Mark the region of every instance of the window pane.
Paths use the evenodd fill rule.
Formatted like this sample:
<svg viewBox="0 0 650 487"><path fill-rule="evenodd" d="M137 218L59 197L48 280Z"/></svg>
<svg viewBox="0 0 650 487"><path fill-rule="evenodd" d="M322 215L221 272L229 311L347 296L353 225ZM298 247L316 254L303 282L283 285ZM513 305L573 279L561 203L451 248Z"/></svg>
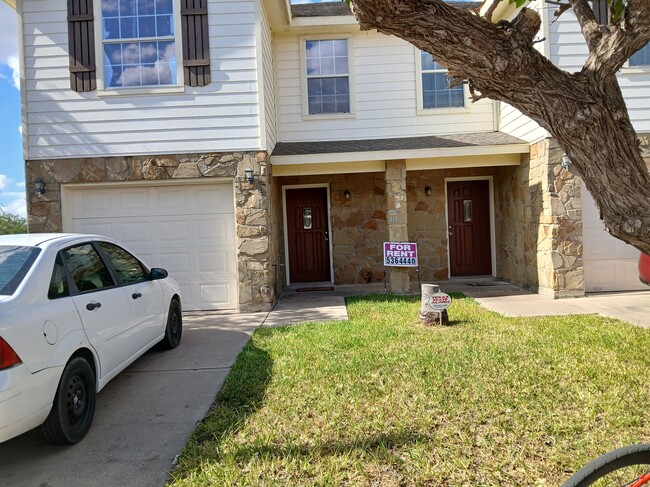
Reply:
<svg viewBox="0 0 650 487"><path fill-rule="evenodd" d="M18 287L29 270L41 250L34 247L19 247L7 245L5 246L0 246L0 295L12 295Z"/></svg>
<svg viewBox="0 0 650 487"><path fill-rule="evenodd" d="M320 61L320 69L318 74L325 75L329 75L334 74L334 58L330 57L331 58L321 58Z"/></svg>
<svg viewBox="0 0 650 487"><path fill-rule="evenodd" d="M119 281L122 285L138 282L146 280L146 275L140 263L135 257L125 250L113 244L103 242L98 244L106 254L110 261L114 269Z"/></svg>
<svg viewBox="0 0 650 487"><path fill-rule="evenodd" d="M173 10L172 9L172 0L156 0L155 4L156 8L156 13L159 14L171 14Z"/></svg>
<svg viewBox="0 0 650 487"><path fill-rule="evenodd" d="M139 29L138 30L138 37L156 37L156 20L154 16L145 16L143 17L139 17L138 22Z"/></svg>
<svg viewBox="0 0 650 487"><path fill-rule="evenodd" d="M334 57L334 41L330 40L326 40L322 41L319 41L320 45L320 57L322 58L327 57L331 58Z"/></svg>
<svg viewBox="0 0 650 487"><path fill-rule="evenodd" d="M334 73L337 74L348 74L348 58L346 57L337 57L333 59L335 64Z"/></svg>
<svg viewBox="0 0 650 487"><path fill-rule="evenodd" d="M158 54L157 43L149 42L145 43L140 43L140 63L155 63L158 59Z"/></svg>
<svg viewBox="0 0 650 487"><path fill-rule="evenodd" d="M69 296L69 286L62 259L61 254L57 254L55 263L49 287L48 294L48 299L55 299Z"/></svg>
<svg viewBox="0 0 650 487"><path fill-rule="evenodd" d="M454 88L450 90L451 100L451 106L456 107L464 107L465 105L464 90L462 86Z"/></svg>
<svg viewBox="0 0 650 487"><path fill-rule="evenodd" d="M347 58L348 54L347 49L347 40L344 39L334 40L334 55L337 57L343 57Z"/></svg>
<svg viewBox="0 0 650 487"><path fill-rule="evenodd" d="M630 57L629 62L629 66L646 66L650 65L650 44L647 44L645 47L638 51Z"/></svg>
<svg viewBox="0 0 650 487"><path fill-rule="evenodd" d="M119 0L119 16L136 16L136 5L135 0Z"/></svg>
<svg viewBox="0 0 650 487"><path fill-rule="evenodd" d="M322 95L322 90L321 79L317 78L311 78L313 79L308 79L307 84L308 82L308 96L312 97L313 96L318 96Z"/></svg>
<svg viewBox="0 0 650 487"><path fill-rule="evenodd" d="M336 82L334 78L325 78L321 80L322 91L323 95L334 95L336 92Z"/></svg>
<svg viewBox="0 0 650 487"><path fill-rule="evenodd" d="M88 292L114 285L110 274L98 254L90 244L86 244L65 250L61 252L66 267L77 287L80 292Z"/></svg>
<svg viewBox="0 0 650 487"><path fill-rule="evenodd" d="M103 35L104 39L120 39L120 23L119 19L115 18L113 19L104 19L103 25L104 29Z"/></svg>
<svg viewBox="0 0 650 487"><path fill-rule="evenodd" d="M137 26L135 17L128 17L120 19L120 38L124 39L129 38L133 38L137 37Z"/></svg>
<svg viewBox="0 0 650 487"><path fill-rule="evenodd" d="M172 16L168 15L164 15L162 16L157 16L156 18L157 36L169 36L173 35L173 25Z"/></svg>
<svg viewBox="0 0 650 487"><path fill-rule="evenodd" d="M438 63L434 62L429 54L422 52L422 69L425 70L425 64L429 69L442 70L441 72L422 72L422 97L424 109L434 108L457 107L464 107L464 91L463 86L459 86L452 88L448 88L447 72Z"/></svg>
<svg viewBox="0 0 650 487"><path fill-rule="evenodd" d="M308 98L309 112L311 114L318 114L322 113L321 98L320 96L316 96L312 97L311 96Z"/></svg>
<svg viewBox="0 0 650 487"><path fill-rule="evenodd" d="M436 64L433 59L431 55L427 52L421 51L421 64L422 70L430 70L437 69L435 66Z"/></svg>
<svg viewBox="0 0 650 487"><path fill-rule="evenodd" d="M335 96L323 96L322 99L322 112L325 113L336 113L336 100Z"/></svg>
<svg viewBox="0 0 650 487"><path fill-rule="evenodd" d="M349 93L349 89L348 78L346 77L342 77L338 78L335 78L336 82L336 93L339 95L348 95Z"/></svg>
<svg viewBox="0 0 650 487"><path fill-rule="evenodd" d="M118 17L118 0L102 0L102 18L114 17Z"/></svg>
<svg viewBox="0 0 650 487"><path fill-rule="evenodd" d="M154 14L155 12L155 5L154 0L138 0L137 4L138 6L138 15L145 15Z"/></svg>
<svg viewBox="0 0 650 487"><path fill-rule="evenodd" d="M337 96L336 99L336 112L339 113L348 113L350 112L349 103L349 97L347 96Z"/></svg>

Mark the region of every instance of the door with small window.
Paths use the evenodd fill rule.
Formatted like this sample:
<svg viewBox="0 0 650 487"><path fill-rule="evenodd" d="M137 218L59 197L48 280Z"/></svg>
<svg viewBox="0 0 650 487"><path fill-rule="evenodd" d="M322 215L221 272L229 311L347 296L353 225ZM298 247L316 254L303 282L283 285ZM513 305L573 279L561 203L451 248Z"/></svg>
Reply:
<svg viewBox="0 0 650 487"><path fill-rule="evenodd" d="M302 188L300 189L287 189L286 194L287 230L289 261L290 283L330 281L330 264L327 201L327 188Z"/></svg>
<svg viewBox="0 0 650 487"><path fill-rule="evenodd" d="M457 181L448 183L448 206L450 269L451 276L491 275L492 271L490 223L489 183L486 179L476 181Z"/></svg>

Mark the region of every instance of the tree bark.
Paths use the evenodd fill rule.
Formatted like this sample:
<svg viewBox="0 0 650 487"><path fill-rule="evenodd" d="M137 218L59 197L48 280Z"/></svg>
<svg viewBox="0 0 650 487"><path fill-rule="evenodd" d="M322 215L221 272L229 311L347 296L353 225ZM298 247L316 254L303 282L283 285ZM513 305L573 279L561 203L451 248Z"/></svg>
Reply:
<svg viewBox="0 0 650 487"><path fill-rule="evenodd" d="M432 54L438 62L449 70L450 77L467 82L475 100L487 97L510 104L545 128L565 150L575 170L582 178L599 208L606 227L612 235L650 254L650 177L642 157L636 133L631 123L615 72L630 55L650 40L650 8L646 5L630 12L622 28L613 28L601 36L587 27L590 54L581 73L570 74L556 67L532 46L541 23L538 13L524 8L512 22L492 23L466 10L462 10L441 0L351 0L354 12L363 30L376 29L380 32L397 36ZM585 2L575 2L583 7Z"/></svg>

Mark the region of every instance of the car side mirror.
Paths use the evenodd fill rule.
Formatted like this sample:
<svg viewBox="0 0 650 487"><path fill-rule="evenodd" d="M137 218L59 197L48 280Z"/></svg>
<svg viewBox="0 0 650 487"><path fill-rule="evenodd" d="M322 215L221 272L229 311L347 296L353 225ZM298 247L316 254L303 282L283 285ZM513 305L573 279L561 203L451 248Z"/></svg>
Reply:
<svg viewBox="0 0 650 487"><path fill-rule="evenodd" d="M152 268L150 271L149 275L149 279L152 280L156 280L163 279L168 277L168 273L165 269L161 268Z"/></svg>

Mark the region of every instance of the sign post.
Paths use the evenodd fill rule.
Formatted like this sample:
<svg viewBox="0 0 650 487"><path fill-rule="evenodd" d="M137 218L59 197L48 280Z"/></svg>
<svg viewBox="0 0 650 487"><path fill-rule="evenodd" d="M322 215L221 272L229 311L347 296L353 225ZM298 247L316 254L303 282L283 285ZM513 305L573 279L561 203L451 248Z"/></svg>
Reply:
<svg viewBox="0 0 650 487"><path fill-rule="evenodd" d="M448 294L441 292L439 286L434 284L422 284L421 306L419 316L422 321L426 324L440 323L442 325L448 325L448 319L447 308L452 304L452 299Z"/></svg>

